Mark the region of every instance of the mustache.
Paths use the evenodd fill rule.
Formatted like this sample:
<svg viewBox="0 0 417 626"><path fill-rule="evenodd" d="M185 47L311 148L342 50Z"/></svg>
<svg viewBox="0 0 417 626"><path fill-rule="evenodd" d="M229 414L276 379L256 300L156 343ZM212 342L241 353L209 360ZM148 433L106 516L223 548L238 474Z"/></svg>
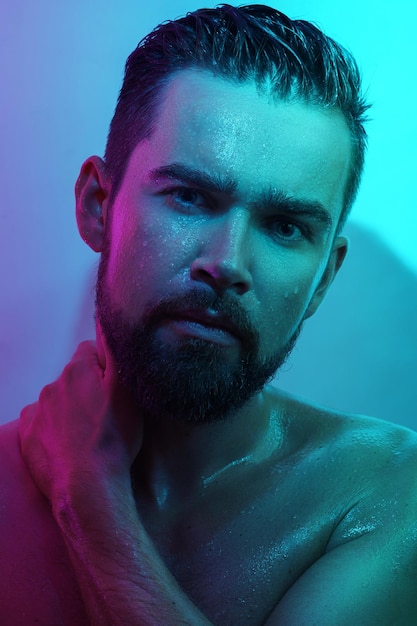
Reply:
<svg viewBox="0 0 417 626"><path fill-rule="evenodd" d="M246 310L236 297L229 293L226 293L221 296L196 288L194 288L186 292L170 295L162 298L157 302L149 304L145 309L143 317L143 323L144 327L152 327L158 324L161 319L172 316L185 310L209 310L222 316L226 317L235 328L241 338L242 342L246 345L248 349L256 349L259 343L259 334L256 328L252 323Z"/></svg>

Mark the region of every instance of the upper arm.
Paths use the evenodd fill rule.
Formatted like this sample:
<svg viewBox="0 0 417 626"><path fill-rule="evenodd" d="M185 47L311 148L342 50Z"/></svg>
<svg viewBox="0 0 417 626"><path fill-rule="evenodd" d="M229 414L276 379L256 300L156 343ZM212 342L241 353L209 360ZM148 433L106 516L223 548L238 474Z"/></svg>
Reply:
<svg viewBox="0 0 417 626"><path fill-rule="evenodd" d="M417 447L413 436L413 441L386 455L384 463L379 465L375 473L370 472L369 489L365 490L363 496L339 524L330 539L326 553L305 571L286 593L267 622L267 626L344 626L361 625L372 626L417 625Z"/></svg>
<svg viewBox="0 0 417 626"><path fill-rule="evenodd" d="M395 530L393 527L388 534L377 532L364 535L327 553L308 569L288 591L267 622L268 626L351 626L355 625L378 626L408 625L417 624L417 550L416 531L407 533L400 532L401 539L394 537Z"/></svg>

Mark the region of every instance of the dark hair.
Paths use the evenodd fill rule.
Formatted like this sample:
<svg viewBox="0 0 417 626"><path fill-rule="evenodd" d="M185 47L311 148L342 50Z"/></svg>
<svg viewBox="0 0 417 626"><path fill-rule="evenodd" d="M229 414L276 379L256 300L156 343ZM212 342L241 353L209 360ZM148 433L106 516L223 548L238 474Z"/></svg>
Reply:
<svg viewBox="0 0 417 626"><path fill-rule="evenodd" d="M369 107L362 96L360 75L356 62L349 52L309 22L290 19L282 13L264 5L250 5L238 7L222 4L215 8L194 11L179 19L165 22L158 26L141 41L126 61L125 76L108 136L105 157L106 166L112 182L112 198L117 195L130 155L139 142L152 134L164 87L176 72L191 67L202 68L227 79L242 82L253 79L260 88L267 86L275 97L282 99L301 99L320 106L338 108L343 112L351 132L353 151L352 166L345 193L343 210L339 227L343 225L355 198L363 169L366 145L365 112Z"/></svg>

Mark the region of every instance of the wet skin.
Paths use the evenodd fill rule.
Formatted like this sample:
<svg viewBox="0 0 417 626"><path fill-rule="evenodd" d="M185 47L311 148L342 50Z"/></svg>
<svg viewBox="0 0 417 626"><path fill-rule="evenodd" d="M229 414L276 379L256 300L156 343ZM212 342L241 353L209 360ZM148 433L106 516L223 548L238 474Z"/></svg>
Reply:
<svg viewBox="0 0 417 626"><path fill-rule="evenodd" d="M345 416L321 410L266 387L226 422L193 426L180 421L144 421L143 443L132 469L137 513L157 550L187 596L215 624L297 624L367 623L376 624L407 624L412 611L410 585L415 585L416 453L415 435L406 430L366 418ZM133 323L159 298L196 288L220 295L228 292L238 299L259 334L259 360L279 352L306 317L314 314L345 256L346 240L335 235L350 163L350 135L342 114L301 103L272 102L251 84L236 85L203 73L188 71L176 75L166 91L153 136L136 147L110 214L107 199L110 187L100 160L94 157L85 163L77 186L79 227L84 238L97 252L103 250L104 226L112 229L106 283L113 304ZM4 542L4 584L0 592L0 604L13 623L36 623L88 624L64 543L46 501L32 482L19 454L15 422L1 430L0 474L7 478L1 496L1 531ZM156 331L161 340L174 346L195 336L222 346L225 361L233 365L240 357L242 346L232 332L185 320L162 320Z"/></svg>
<svg viewBox="0 0 417 626"><path fill-rule="evenodd" d="M184 292L192 286L222 294L226 289L237 295L260 334L260 354L267 356L286 343L301 321L316 309L344 256L346 243L343 238L334 239L350 163L350 135L341 112L321 109L301 103L274 103L259 95L251 83L238 86L196 71L179 73L169 86L151 139L138 145L132 156L120 191L112 208L111 245L107 281L113 304L123 310L130 321L134 322L142 315L146 305L162 296ZM185 179L197 176L196 171L211 179L212 189L202 181ZM311 207L312 202L323 206L321 211ZM300 212L290 211L298 201ZM160 329L168 341L168 328Z"/></svg>
<svg viewBox="0 0 417 626"><path fill-rule="evenodd" d="M175 470L184 483L164 501L157 502L140 488L136 495L141 518L153 542L183 590L214 624L264 624L276 608L289 610L270 624L287 624L301 612L296 624L345 624L364 623L372 625L413 624L414 607L401 611L398 599L413 592L415 584L415 476L416 438L413 433L372 419L332 414L302 403L269 389L262 396L262 412L269 413L270 433L254 456L203 481L188 473L189 458L176 463ZM64 542L51 514L50 505L36 489L20 457L15 421L0 430L0 463L3 486L1 494L2 574L0 604L10 626L35 623L77 625L89 624ZM359 607L354 619L341 620L355 605Z"/></svg>

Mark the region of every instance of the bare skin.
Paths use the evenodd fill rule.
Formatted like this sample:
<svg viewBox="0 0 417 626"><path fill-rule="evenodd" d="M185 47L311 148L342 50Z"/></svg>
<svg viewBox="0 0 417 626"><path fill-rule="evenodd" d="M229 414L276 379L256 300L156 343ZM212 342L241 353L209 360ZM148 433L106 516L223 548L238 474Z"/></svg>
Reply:
<svg viewBox="0 0 417 626"><path fill-rule="evenodd" d="M190 426L178 420L153 420L122 385L113 358L98 326L97 343L83 343L57 382L43 389L39 402L23 410L20 421L3 427L0 438L2 566L1 610L8 624L172 625L243 624L291 625L412 624L417 612L415 588L417 581L417 442L412 432L368 418L344 416L305 404L268 387L250 399L226 422ZM177 74L167 89L153 136L136 147L109 215L110 186L102 161L94 156L83 165L76 189L78 223L82 237L96 252L103 252L106 228L111 230L111 246L105 282L112 301L132 323L141 318L148 303L194 288L209 293L232 294L259 332L259 359L267 359L283 348L303 320L316 312L344 258L348 244L336 233L350 162L350 134L342 114L296 102L274 102L259 94L253 84L236 85L203 73L187 71ZM195 337L221 345L224 361L232 365L240 359L242 347L233 332L167 316L154 330L162 341L174 347Z"/></svg>
<svg viewBox="0 0 417 626"><path fill-rule="evenodd" d="M16 421L1 429L1 468L3 477L1 530L3 539L2 556L3 583L0 593L0 606L8 624L210 624L413 624L415 613L416 549L416 436L409 431L371 419L333 414L302 403L269 387L258 400L259 416L269 423L253 457L204 479L201 470L190 474L190 461L181 454L170 462L170 474L168 494L165 500L139 485L134 491L134 498L125 490L119 444L104 448L91 438L78 445L77 466L56 480L58 463L53 474L39 463L40 440L48 441L48 405L56 410L50 398L43 401L42 435L30 430L34 415L32 407L22 414L24 454L36 464L35 479L49 495L53 508L34 485L20 454ZM140 574L134 571L134 549L123 553L113 527L104 547L101 541L116 519L124 547L129 530L145 532L155 550L153 567L166 569L162 576L174 575L176 582L159 594L172 594L181 613L154 612L152 601L146 619L136 603L139 593L136 588L134 597L123 586L124 602L107 591L105 601L115 605L97 616L84 607L79 588L94 596L96 583L109 585L92 571L85 572L67 551L71 542L77 551L77 533L69 529L57 503L62 493L71 494L70 504L76 513L78 501L89 514L79 518L89 549L89 563L103 558L112 572L110 589L116 590L120 578L142 586ZM82 346L60 382L59 408L74 412L76 379L91 366L92 346ZM148 470L144 449L144 467L135 463L136 485ZM66 428L67 439L55 464L69 451L72 428ZM99 459L120 459L108 472ZM108 489L117 485L117 496ZM154 446L163 447L158 436ZM125 602L131 602L125 616Z"/></svg>

